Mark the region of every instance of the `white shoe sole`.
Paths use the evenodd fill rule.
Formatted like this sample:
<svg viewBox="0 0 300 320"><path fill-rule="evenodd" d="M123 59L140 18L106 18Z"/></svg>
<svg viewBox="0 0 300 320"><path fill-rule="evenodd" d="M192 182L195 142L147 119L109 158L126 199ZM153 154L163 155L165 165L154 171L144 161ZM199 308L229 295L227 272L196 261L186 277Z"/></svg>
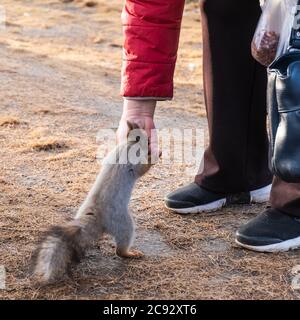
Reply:
<svg viewBox="0 0 300 320"><path fill-rule="evenodd" d="M270 245L262 246L254 246L248 245L241 243L237 240L235 240L236 244L237 244L242 247L253 251L260 252L270 253L281 252L286 252L290 250L294 250L300 248L300 236L296 238L284 241L280 243Z"/></svg>
<svg viewBox="0 0 300 320"><path fill-rule="evenodd" d="M178 209L176 208L170 208L166 206L166 208L180 214L182 214L205 213L214 212L220 209L226 205L226 198L223 198L216 201L203 205L187 208ZM271 190L271 185L252 191L250 191L251 203L263 203L268 201L269 199L270 194Z"/></svg>
<svg viewBox="0 0 300 320"><path fill-rule="evenodd" d="M218 210L225 206L226 202L226 198L224 198L207 204L205 205L196 206L188 208L177 209L170 208L166 206L166 208L180 214L189 214L207 212L213 212Z"/></svg>
<svg viewBox="0 0 300 320"><path fill-rule="evenodd" d="M251 201L251 203L263 203L269 201L271 190L272 185L271 184L267 186L253 191L250 191Z"/></svg>

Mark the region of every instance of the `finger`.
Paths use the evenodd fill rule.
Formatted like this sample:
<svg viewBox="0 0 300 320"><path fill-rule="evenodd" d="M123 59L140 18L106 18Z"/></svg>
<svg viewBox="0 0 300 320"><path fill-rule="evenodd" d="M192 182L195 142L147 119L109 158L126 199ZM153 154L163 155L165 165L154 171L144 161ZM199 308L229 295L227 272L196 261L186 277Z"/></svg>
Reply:
<svg viewBox="0 0 300 320"><path fill-rule="evenodd" d="M161 155L160 149L159 146L159 141L157 131L155 128L151 130L150 141L149 139L151 157L151 161L152 163L156 163Z"/></svg>
<svg viewBox="0 0 300 320"><path fill-rule="evenodd" d="M126 141L128 134L128 128L127 123L125 123L122 121L121 121L118 128L116 135L117 141L117 143L121 143L125 141Z"/></svg>

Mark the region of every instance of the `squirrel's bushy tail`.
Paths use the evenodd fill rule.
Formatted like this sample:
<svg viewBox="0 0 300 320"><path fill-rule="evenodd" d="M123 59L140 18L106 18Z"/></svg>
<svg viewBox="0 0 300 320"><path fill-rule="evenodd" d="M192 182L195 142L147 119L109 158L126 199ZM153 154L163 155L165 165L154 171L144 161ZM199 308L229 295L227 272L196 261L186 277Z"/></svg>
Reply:
<svg viewBox="0 0 300 320"><path fill-rule="evenodd" d="M73 263L78 263L83 256L85 251L100 235L97 226L94 215L88 215L79 219L76 219L61 226L56 226L52 227L45 233L40 241L38 246L33 255L32 260L32 276L35 282L42 284L49 284L57 281L61 279L69 272L70 268Z"/></svg>

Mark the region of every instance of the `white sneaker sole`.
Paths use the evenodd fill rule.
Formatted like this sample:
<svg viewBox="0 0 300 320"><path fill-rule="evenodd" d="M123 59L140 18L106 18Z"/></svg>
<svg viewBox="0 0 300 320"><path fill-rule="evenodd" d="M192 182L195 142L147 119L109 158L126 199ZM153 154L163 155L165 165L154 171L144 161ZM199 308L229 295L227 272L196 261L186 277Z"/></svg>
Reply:
<svg viewBox="0 0 300 320"><path fill-rule="evenodd" d="M166 206L166 208L180 214L182 214L205 213L214 212L220 209L226 205L226 198L223 198L216 201L203 205L187 208L178 209L176 208L170 208ZM252 191L250 191L251 203L263 203L268 201L270 196L271 189L271 185Z"/></svg>
<svg viewBox="0 0 300 320"><path fill-rule="evenodd" d="M177 209L170 208L166 206L166 208L180 214L189 214L207 212L213 212L218 210L225 206L226 202L226 198L224 198L207 204L205 205L196 206L188 208Z"/></svg>
<svg viewBox="0 0 300 320"><path fill-rule="evenodd" d="M271 184L267 186L253 191L250 191L251 201L251 203L263 203L269 201L272 186Z"/></svg>
<svg viewBox="0 0 300 320"><path fill-rule="evenodd" d="M236 244L237 244L242 247L253 251L260 252L270 253L281 252L286 252L290 250L294 250L300 248L300 236L296 238L284 241L280 243L270 245L262 246L254 246L248 245L241 243L237 240L235 240Z"/></svg>

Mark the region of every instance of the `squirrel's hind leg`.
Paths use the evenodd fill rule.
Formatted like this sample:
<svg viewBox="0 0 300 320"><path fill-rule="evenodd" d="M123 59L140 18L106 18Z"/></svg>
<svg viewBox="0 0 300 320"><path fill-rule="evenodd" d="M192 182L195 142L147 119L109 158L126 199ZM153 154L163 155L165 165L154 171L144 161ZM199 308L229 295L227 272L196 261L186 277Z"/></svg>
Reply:
<svg viewBox="0 0 300 320"><path fill-rule="evenodd" d="M141 251L137 250L130 249L133 241L134 239L134 223L131 217L128 212L128 214L124 220L119 222L117 225L115 225L114 235L116 243L116 253L119 257L126 258L142 258L144 255Z"/></svg>
<svg viewBox="0 0 300 320"><path fill-rule="evenodd" d="M130 250L125 248L119 247L117 247L116 252L116 253L119 257L126 258L130 258L139 259L143 257L144 257L144 255L142 251L136 250Z"/></svg>

